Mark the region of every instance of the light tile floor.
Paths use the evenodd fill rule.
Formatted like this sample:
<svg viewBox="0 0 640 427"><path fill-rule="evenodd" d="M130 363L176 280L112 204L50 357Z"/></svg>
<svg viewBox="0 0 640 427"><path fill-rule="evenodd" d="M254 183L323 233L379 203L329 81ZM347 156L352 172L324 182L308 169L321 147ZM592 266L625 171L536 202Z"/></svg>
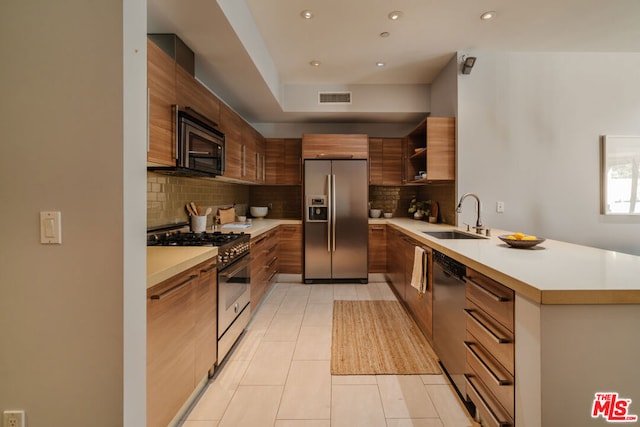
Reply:
<svg viewBox="0 0 640 427"><path fill-rule="evenodd" d="M262 426L277 427L409 427L465 427L471 424L443 375L373 376L330 376L330 357L333 301L339 299L365 300L378 299L396 299L387 284L380 281L366 284L305 285L285 278L276 283L252 319L245 333L183 422L181 427L258 427Z"/></svg>

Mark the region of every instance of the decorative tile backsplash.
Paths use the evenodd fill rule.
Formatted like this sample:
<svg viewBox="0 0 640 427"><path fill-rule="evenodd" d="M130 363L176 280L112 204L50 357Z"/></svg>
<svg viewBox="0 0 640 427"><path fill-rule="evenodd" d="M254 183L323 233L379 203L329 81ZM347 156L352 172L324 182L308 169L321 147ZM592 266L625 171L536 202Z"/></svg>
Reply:
<svg viewBox="0 0 640 427"><path fill-rule="evenodd" d="M249 185L224 182L220 180L212 179L177 177L147 172L147 228L189 221L184 207L186 203L192 201L200 206L212 208L215 214L218 207L228 207L235 204L237 215L246 214L249 206L270 206L267 218L302 219L302 186ZM421 200L438 201L440 208L440 222L455 224L455 186L451 183L418 186L369 186L369 198L371 207L381 209L385 212L392 212L394 217L407 217L410 200L415 197ZM208 227L212 225L213 215L208 218Z"/></svg>
<svg viewBox="0 0 640 427"><path fill-rule="evenodd" d="M203 207L212 207L215 214L218 207L227 207L236 204L238 211L246 211L249 200L249 186L240 184L228 183L213 179L177 177L147 172L147 228L188 221L188 216L185 210L185 203L192 201ZM212 215L208 219L208 227L212 222Z"/></svg>
<svg viewBox="0 0 640 427"><path fill-rule="evenodd" d="M439 222L450 224L454 224L455 218L455 188L453 183L445 183L441 184L433 184L417 186L369 186L369 199L372 208L380 209L384 212L391 212L394 217L409 217L408 210L411 199L416 198L422 201L430 200L433 202L438 202L440 210L439 217Z"/></svg>
<svg viewBox="0 0 640 427"><path fill-rule="evenodd" d="M250 200L252 206L268 206L270 209L267 218L297 219L302 219L302 187L298 185L284 186L262 185L264 186L251 186L249 190Z"/></svg>

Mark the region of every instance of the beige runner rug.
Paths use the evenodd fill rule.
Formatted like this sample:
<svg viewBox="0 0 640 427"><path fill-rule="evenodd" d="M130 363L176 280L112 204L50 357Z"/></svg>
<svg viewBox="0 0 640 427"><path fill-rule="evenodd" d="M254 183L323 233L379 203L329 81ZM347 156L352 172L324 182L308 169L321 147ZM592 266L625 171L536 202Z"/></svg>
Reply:
<svg viewBox="0 0 640 427"><path fill-rule="evenodd" d="M331 375L369 375L392 374L399 375L422 374L437 374L441 372L429 343L400 303L396 301L350 301L334 300L331 360Z"/></svg>

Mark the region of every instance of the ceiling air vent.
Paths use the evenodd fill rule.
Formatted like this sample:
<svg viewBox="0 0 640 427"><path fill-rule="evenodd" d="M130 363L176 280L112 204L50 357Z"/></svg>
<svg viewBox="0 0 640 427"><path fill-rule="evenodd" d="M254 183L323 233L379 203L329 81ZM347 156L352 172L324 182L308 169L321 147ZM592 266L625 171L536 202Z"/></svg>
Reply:
<svg viewBox="0 0 640 427"><path fill-rule="evenodd" d="M350 90L345 92L318 92L319 97L318 100L319 104L351 104L351 94Z"/></svg>

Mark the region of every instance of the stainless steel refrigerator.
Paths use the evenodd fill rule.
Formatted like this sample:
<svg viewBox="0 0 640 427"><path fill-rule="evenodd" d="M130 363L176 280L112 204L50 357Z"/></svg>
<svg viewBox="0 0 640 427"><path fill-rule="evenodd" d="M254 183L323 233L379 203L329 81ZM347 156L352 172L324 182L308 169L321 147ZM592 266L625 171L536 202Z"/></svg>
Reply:
<svg viewBox="0 0 640 427"><path fill-rule="evenodd" d="M340 282L358 282L367 283L368 279L368 169L366 160L304 160L304 277L305 283Z"/></svg>

